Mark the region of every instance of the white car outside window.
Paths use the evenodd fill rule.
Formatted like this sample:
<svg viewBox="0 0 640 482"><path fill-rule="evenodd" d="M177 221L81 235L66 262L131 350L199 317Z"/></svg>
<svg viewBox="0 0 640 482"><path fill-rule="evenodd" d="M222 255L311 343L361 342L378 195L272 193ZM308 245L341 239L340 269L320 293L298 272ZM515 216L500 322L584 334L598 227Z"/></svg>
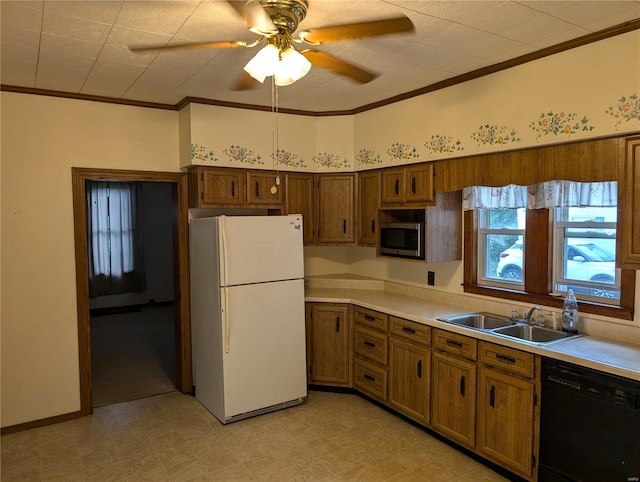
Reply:
<svg viewBox="0 0 640 482"><path fill-rule="evenodd" d="M564 261L564 268L565 272L563 278L568 281L574 280L578 282L589 282L598 283L615 284L615 254L593 243L580 240L570 240ZM502 279L522 283L523 247L522 243L518 241L509 248L500 253L500 259L496 271L497 275ZM600 288L588 288L584 286L570 286L577 293L583 293L596 296L615 297L614 292Z"/></svg>

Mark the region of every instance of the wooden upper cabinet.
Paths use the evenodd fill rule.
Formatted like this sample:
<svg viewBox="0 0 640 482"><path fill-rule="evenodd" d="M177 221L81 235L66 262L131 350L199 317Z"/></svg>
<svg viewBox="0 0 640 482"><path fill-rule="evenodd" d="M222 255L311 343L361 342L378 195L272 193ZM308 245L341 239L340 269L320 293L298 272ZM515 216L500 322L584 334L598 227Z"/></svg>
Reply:
<svg viewBox="0 0 640 482"><path fill-rule="evenodd" d="M281 181L278 186L276 179L278 173L271 171L257 171L249 170L246 172L247 198L247 204L254 205L266 205L276 207L282 204L284 185L285 183ZM276 188L274 193L273 190L274 186Z"/></svg>
<svg viewBox="0 0 640 482"><path fill-rule="evenodd" d="M190 207L208 208L243 207L280 208L282 204L283 194L285 186L282 181L275 192L272 192L272 188L276 183L276 173L272 171L249 170L232 168L222 168L202 166L189 168Z"/></svg>
<svg viewBox="0 0 640 482"><path fill-rule="evenodd" d="M404 190L405 168L389 168L387 169L383 169L381 175L381 204L398 204L404 202Z"/></svg>
<svg viewBox="0 0 640 482"><path fill-rule="evenodd" d="M314 243L315 229L314 202L314 175L305 173L286 173L285 180L285 210L286 214L301 214L303 217L303 240L305 244L310 244Z"/></svg>
<svg viewBox="0 0 640 482"><path fill-rule="evenodd" d="M435 200L433 163L406 166L405 170L406 174L405 195L405 203L431 203Z"/></svg>
<svg viewBox="0 0 640 482"><path fill-rule="evenodd" d="M318 217L317 236L316 240L318 244L355 244L355 174L320 174L318 178L318 186L317 195L318 205L317 209Z"/></svg>
<svg viewBox="0 0 640 482"><path fill-rule="evenodd" d="M619 177L618 225L617 229L619 251L617 256L619 268L640 269L640 136L635 136L624 139L624 164L623 171Z"/></svg>
<svg viewBox="0 0 640 482"><path fill-rule="evenodd" d="M381 204L387 206L422 205L433 204L435 200L434 181L434 170L432 163L422 163L400 167L383 169L381 175Z"/></svg>
<svg viewBox="0 0 640 482"><path fill-rule="evenodd" d="M380 171L365 171L358 173L358 245L365 246L376 246L376 241L378 228L377 223L377 212L379 207L380 189Z"/></svg>
<svg viewBox="0 0 640 482"><path fill-rule="evenodd" d="M245 171L240 169L196 167L190 171L190 189L191 207L222 207L226 206L235 207L241 206L245 204Z"/></svg>

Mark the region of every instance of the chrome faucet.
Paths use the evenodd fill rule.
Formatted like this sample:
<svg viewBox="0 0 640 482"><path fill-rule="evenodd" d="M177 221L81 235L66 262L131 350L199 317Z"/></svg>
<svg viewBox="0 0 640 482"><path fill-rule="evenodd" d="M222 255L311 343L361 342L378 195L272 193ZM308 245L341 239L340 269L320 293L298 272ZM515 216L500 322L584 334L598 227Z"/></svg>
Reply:
<svg viewBox="0 0 640 482"><path fill-rule="evenodd" d="M529 324L539 324L536 322L531 320L532 316L535 311L542 311L542 308L539 306L533 306L532 308L528 310L524 316L524 321Z"/></svg>

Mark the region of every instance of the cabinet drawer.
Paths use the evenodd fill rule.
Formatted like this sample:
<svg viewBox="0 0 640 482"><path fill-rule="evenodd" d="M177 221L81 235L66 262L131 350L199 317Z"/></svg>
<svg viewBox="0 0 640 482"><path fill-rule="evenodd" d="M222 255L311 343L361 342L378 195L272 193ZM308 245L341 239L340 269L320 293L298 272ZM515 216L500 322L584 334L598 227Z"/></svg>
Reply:
<svg viewBox="0 0 640 482"><path fill-rule="evenodd" d="M391 333L416 343L427 346L431 345L431 327L400 318L391 316L389 322L390 327L389 330Z"/></svg>
<svg viewBox="0 0 640 482"><path fill-rule="evenodd" d="M383 401L387 400L387 371L357 356L354 358L355 374L355 380L354 384L356 388L364 393L374 397Z"/></svg>
<svg viewBox="0 0 640 482"><path fill-rule="evenodd" d="M355 329L354 344L354 353L371 360L384 366L387 366L387 335L356 325Z"/></svg>
<svg viewBox="0 0 640 482"><path fill-rule="evenodd" d="M479 347L479 353L478 357L480 362L486 365L516 374L530 378L534 378L534 355L519 350L481 341Z"/></svg>
<svg viewBox="0 0 640 482"><path fill-rule="evenodd" d="M359 307L354 307L354 317L355 323L381 330L385 332L387 331L388 323L388 315L370 309Z"/></svg>
<svg viewBox="0 0 640 482"><path fill-rule="evenodd" d="M438 350L456 355L466 359L475 360L477 359L477 341L472 338L443 330L435 329L433 338L433 346Z"/></svg>

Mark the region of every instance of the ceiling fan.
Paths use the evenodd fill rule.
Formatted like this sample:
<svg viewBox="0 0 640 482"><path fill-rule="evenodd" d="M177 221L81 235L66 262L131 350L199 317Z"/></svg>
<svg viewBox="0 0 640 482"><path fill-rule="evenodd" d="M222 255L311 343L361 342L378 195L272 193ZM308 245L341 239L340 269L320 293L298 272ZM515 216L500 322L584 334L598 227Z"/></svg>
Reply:
<svg viewBox="0 0 640 482"><path fill-rule="evenodd" d="M246 65L242 76L233 87L234 90L247 90L258 86L255 80L263 82L266 77L273 75L276 86L289 85L307 74L312 65L332 72L362 84L374 79L379 75L337 57L313 48L305 48L299 52L293 44L305 44L313 47L332 42L393 34L414 31L414 26L410 19L404 15L377 20L302 30L294 37L300 23L306 16L309 4L309 0L259 0L237 1L225 1L243 18L250 31L259 36L253 42L237 41L221 41L186 43L182 44L129 47L131 51L169 50L215 48L253 48L264 42L267 44Z"/></svg>

